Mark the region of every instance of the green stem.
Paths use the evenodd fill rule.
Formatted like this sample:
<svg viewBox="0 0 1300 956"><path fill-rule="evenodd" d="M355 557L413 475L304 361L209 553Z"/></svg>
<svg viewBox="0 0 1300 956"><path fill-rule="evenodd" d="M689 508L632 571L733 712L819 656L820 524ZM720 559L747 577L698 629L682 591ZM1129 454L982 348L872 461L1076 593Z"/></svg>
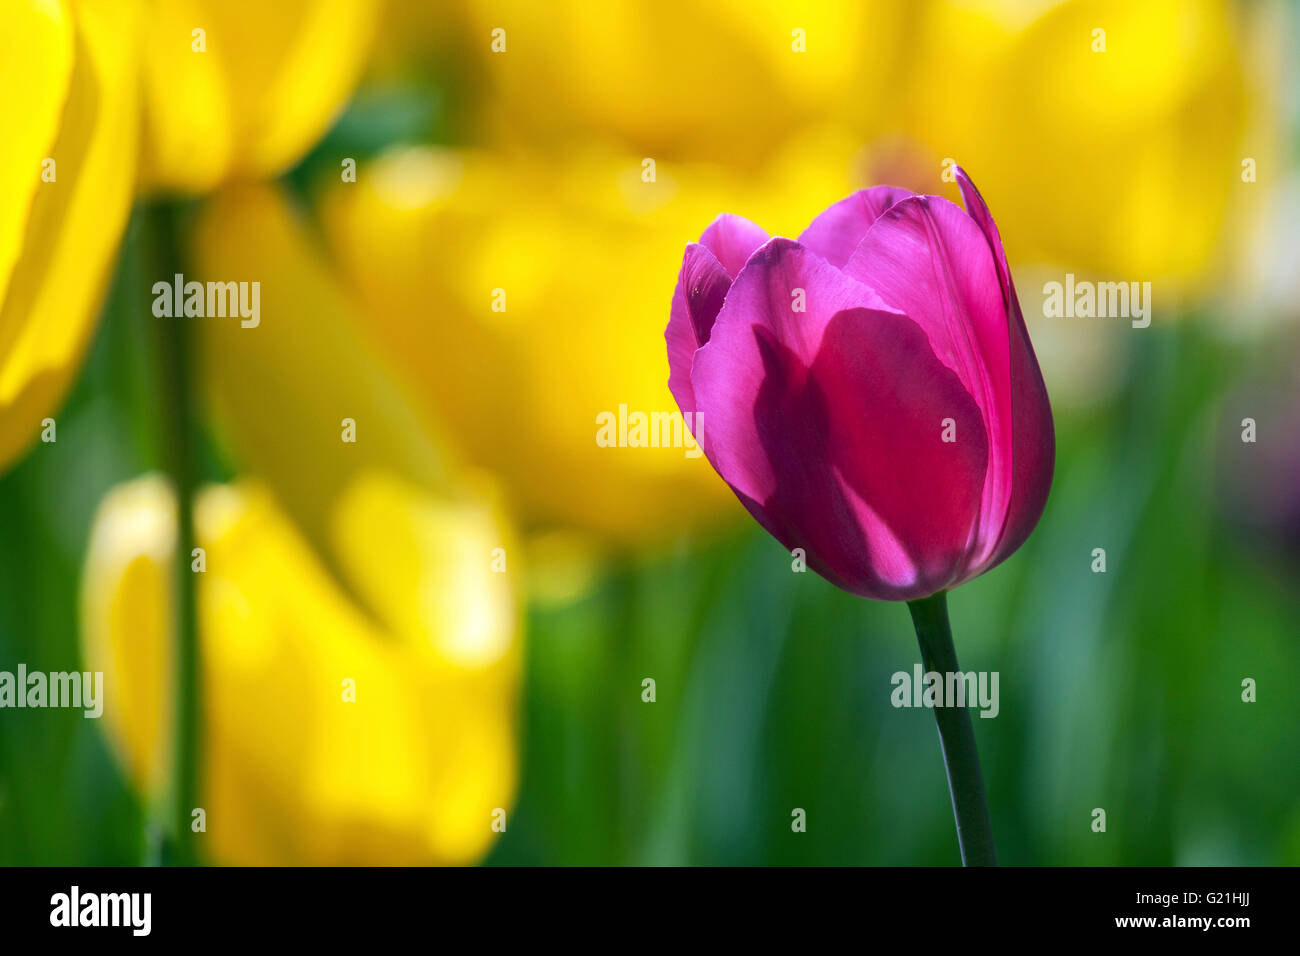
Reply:
<svg viewBox="0 0 1300 956"><path fill-rule="evenodd" d="M169 799L170 825L165 828L164 861L171 865L192 865L199 861L190 815L199 804L202 733L201 662L197 622L196 575L191 569L192 549L196 546L193 519L196 477L195 430L191 328L186 317L148 317L155 329L164 466L177 497L177 560L175 565L174 672L173 735L171 757L172 778ZM164 280L171 284L174 274L182 272L176 206L170 203L159 203L149 211L157 245L154 261L165 269Z"/></svg>
<svg viewBox="0 0 1300 956"><path fill-rule="evenodd" d="M997 862L989 815L969 707L941 706L934 708L948 779L963 866L994 866ZM960 672L948 617L945 591L908 603L918 639L925 673L936 672L944 675Z"/></svg>

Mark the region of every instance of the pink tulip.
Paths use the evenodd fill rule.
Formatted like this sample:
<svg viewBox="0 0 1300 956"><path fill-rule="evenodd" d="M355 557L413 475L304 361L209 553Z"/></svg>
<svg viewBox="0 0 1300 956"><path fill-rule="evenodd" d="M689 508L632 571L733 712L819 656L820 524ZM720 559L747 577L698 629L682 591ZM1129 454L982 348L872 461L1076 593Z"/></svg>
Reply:
<svg viewBox="0 0 1300 956"><path fill-rule="evenodd" d="M1053 475L1054 433L1050 407L994 220L968 176L955 169L967 212L944 199L884 186L863 190L827 208L796 241L775 237L742 217L723 214L686 248L666 333L672 391L710 462L754 517L788 549L803 548L809 565L844 590L869 598L913 601L959 585L998 565L1024 542L1042 514Z"/></svg>

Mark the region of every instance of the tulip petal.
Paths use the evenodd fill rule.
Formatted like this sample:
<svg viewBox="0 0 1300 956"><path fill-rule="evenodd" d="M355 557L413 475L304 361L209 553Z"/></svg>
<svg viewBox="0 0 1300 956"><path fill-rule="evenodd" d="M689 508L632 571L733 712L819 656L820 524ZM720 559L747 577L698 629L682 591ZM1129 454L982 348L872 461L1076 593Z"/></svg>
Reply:
<svg viewBox="0 0 1300 956"><path fill-rule="evenodd" d="M770 237L767 232L749 220L735 214L725 213L718 216L701 235L700 243L711 251L733 279L738 275L748 259Z"/></svg>
<svg viewBox="0 0 1300 956"><path fill-rule="evenodd" d="M989 245L973 219L947 200L933 196L915 196L898 202L877 219L844 268L849 275L870 286L894 308L904 312L924 330L938 359L955 373L980 408L989 443L988 464L979 522L969 547L969 567L985 568L1001 534L1012 490L1012 449L1009 326L1000 282Z"/></svg>
<svg viewBox="0 0 1300 956"><path fill-rule="evenodd" d="M83 0L75 6L76 55L59 118L59 132L44 154L54 161L54 181L42 181L39 160L27 172L37 188L28 210L23 246L12 272L0 312L0 417L8 426L0 431L0 467L16 457L34 439L44 416L54 413L76 375L95 326L104 289L131 206L138 136L137 48L141 7L137 4L103 0ZM63 82L45 75L45 66L30 78L35 84ZM6 254L4 237L0 235L0 259ZM33 103L44 99L46 91L35 95Z"/></svg>
<svg viewBox="0 0 1300 956"><path fill-rule="evenodd" d="M909 190L890 186L878 186L861 190L829 207L817 216L799 238L799 243L817 253L837 268L843 268L871 226L884 212L898 202L913 195Z"/></svg>
<svg viewBox="0 0 1300 956"><path fill-rule="evenodd" d="M954 583L953 571L964 554L969 532L977 517L988 458L987 440L978 406L956 377L931 351L922 329L906 317L855 310L837 314L829 325L810 377L841 426L829 433L827 458L835 463L845 483L890 528L918 571L911 596L925 596Z"/></svg>
<svg viewBox="0 0 1300 956"><path fill-rule="evenodd" d="M959 379L932 351L921 328L905 316L884 307L873 292L791 240L774 239L753 256L732 287L708 342L696 355L692 379L699 413L697 435L711 462L759 522L788 548L805 548L810 566L839 586L868 598L901 599L924 596L951 584L978 515L988 451L980 410ZM943 419L955 421L958 441L943 442ZM801 289L806 312L791 309Z"/></svg>
<svg viewBox="0 0 1300 956"><path fill-rule="evenodd" d="M694 413L695 403L690 376L695 351L708 341L713 324L731 285L731 278L712 252L704 245L692 243L687 246L673 299L669 322L665 332L670 369L669 388L683 413Z"/></svg>
<svg viewBox="0 0 1300 956"><path fill-rule="evenodd" d="M71 20L63 5L21 0L5 10L5 28L0 33L0 132L5 146L0 154L0 304L4 301L9 275L21 251L25 226L35 191L41 188L42 159L50 156L73 69L74 38Z"/></svg>
<svg viewBox="0 0 1300 956"><path fill-rule="evenodd" d="M968 213L982 231L994 257L1010 323L1010 353L1012 472L1012 489L1005 524L990 567L1011 554L1024 542L1041 516L1050 488L1054 466L1054 428L1049 399L1013 283L999 231L987 206L978 190L963 169L956 167L954 171Z"/></svg>

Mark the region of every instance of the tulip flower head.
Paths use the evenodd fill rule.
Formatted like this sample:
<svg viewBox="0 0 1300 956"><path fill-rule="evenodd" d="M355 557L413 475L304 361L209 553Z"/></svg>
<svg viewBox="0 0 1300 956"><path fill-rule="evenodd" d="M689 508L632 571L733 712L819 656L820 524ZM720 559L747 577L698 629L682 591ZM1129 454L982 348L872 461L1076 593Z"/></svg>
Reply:
<svg viewBox="0 0 1300 956"><path fill-rule="evenodd" d="M803 548L809 565L837 586L866 598L913 601L962 584L997 565L1024 543L1044 509L1053 471L1054 431L1048 399L993 218L965 171L954 168L967 211L942 198L886 186L865 189L827 208L795 241L773 236L739 216L722 214L685 253L666 332L672 392L712 465L758 522L789 549Z"/></svg>

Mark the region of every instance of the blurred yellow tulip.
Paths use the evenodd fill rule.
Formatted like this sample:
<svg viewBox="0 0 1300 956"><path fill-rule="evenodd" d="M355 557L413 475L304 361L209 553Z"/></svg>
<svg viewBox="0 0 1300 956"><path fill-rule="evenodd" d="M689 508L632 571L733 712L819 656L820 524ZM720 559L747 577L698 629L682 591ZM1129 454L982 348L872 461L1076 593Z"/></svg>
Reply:
<svg viewBox="0 0 1300 956"><path fill-rule="evenodd" d="M260 283L260 322L246 329L239 318L198 317L207 387L219 432L248 481L201 492L194 516L207 567L198 578L207 732L204 775L212 855L234 863L465 862L481 856L493 835L494 813L508 809L516 781L513 706L518 680L520 558L494 491L450 462L428 420L417 412L370 347L364 329L283 192L272 186L242 183L210 198L192 232L192 261L205 278ZM102 507L86 565L83 606L87 655L122 687L109 721L135 778L153 794L163 780L168 703L169 563L175 560L175 502L162 480L148 477L118 490ZM355 703L343 698L346 680L355 688Z"/></svg>
<svg viewBox="0 0 1300 956"><path fill-rule="evenodd" d="M82 362L128 214L134 188L138 124L138 93L135 67L140 8L134 0L17 0L6 6L0 40L0 228L0 469L11 463L42 430L42 419L55 413Z"/></svg>
<svg viewBox="0 0 1300 956"><path fill-rule="evenodd" d="M488 106L478 114L492 136L535 143L539 136L563 143L576 135L612 136L644 156L685 161L720 161L753 168L762 164L776 142L786 141L830 119L854 121L876 130L886 117L893 74L907 55L902 30L909 15L910 0L829 0L793 7L785 0L609 0L597 4L582 0L464 0L462 18L465 50L476 59ZM420 6L418 0L398 0L398 6Z"/></svg>
<svg viewBox="0 0 1300 956"><path fill-rule="evenodd" d="M314 543L324 545L328 520L336 501L357 474L369 470L386 470L443 493L452 491L459 471L432 416L419 409L398 371L387 365L304 221L281 190L268 184L234 184L212 196L192 229L190 258L204 277L229 281L259 282L261 319L256 328L244 328L239 319L205 318L198 331L202 366L213 415L238 464L267 482ZM343 442L345 420L353 422L356 442Z"/></svg>
<svg viewBox="0 0 1300 956"><path fill-rule="evenodd" d="M1235 7L1227 0L1092 0L976 3L934 0L921 6L902 95L901 130L929 151L936 171L945 158L956 159L976 177L1015 259L1058 265L1107 278L1152 281L1164 293L1222 277L1217 256L1235 191L1242 189L1243 134L1248 112L1244 67L1246 53Z"/></svg>
<svg viewBox="0 0 1300 956"><path fill-rule="evenodd" d="M1253 92L1247 76L1251 48L1242 23L1251 14L1229 0L927 0L817 3L795 9L782 2L618 0L596 5L570 0L538 6L525 0L463 0L458 17L443 17L462 32L486 92L473 111L490 143L563 145L593 135L658 161L721 161L736 171L753 171L775 150L827 122L853 133L875 156L872 180L956 196L940 179L944 160L960 162L977 178L1016 260L1060 265L1099 276L1153 281L1165 292L1200 291L1224 272L1219 251L1241 196L1243 162L1266 148L1256 136L1245 142ZM412 15L393 22L428 25Z"/></svg>
<svg viewBox="0 0 1300 956"><path fill-rule="evenodd" d="M514 711L518 673L518 616L507 575L489 569L488 554L502 543L503 525L491 505L444 501L389 473L360 475L336 503L331 532L341 582L305 541L265 488L255 483L206 488L196 502L196 534L207 567L198 575L200 640L204 667L203 849L216 861L242 865L464 863L486 852L516 785ZM104 501L94 524L83 580L82 629L86 667L105 672L107 729L132 776L151 798L161 799L168 760L172 611L170 593L176 550L176 500L163 478L149 476L116 488Z"/></svg>
<svg viewBox="0 0 1300 956"><path fill-rule="evenodd" d="M323 200L322 215L337 258L369 306L369 323L382 338L392 364L403 369L475 463L500 474L532 526L580 528L618 544L648 543L739 510L695 448L683 447L605 447L597 441L602 415L674 413L663 341L668 306L684 250L721 211L737 210L795 236L814 212L851 191L856 183L854 146L836 137L808 134L786 155L770 157L766 176L737 178L713 166L645 165L640 157L578 151L556 166L537 158L415 147L392 150L366 166L356 184L338 184Z"/></svg>
<svg viewBox="0 0 1300 956"><path fill-rule="evenodd" d="M143 55L145 114L142 178L145 188L189 193L205 191L228 179L277 175L301 157L324 133L351 92L363 68L378 19L380 0L277 0L271 3L248 0L149 0Z"/></svg>

